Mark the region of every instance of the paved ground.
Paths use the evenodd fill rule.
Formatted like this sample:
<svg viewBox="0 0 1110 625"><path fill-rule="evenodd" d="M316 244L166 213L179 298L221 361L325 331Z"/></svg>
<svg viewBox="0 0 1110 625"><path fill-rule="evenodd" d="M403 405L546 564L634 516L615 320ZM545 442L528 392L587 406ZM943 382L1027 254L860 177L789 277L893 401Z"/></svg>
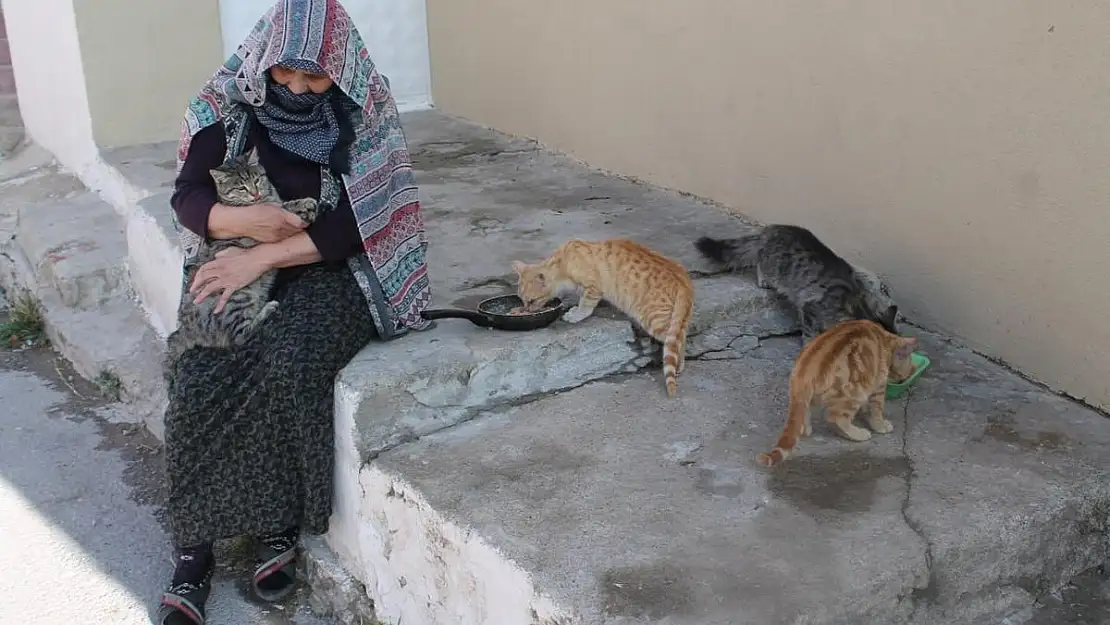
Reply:
<svg viewBox="0 0 1110 625"><path fill-rule="evenodd" d="M104 399L96 388L80 379L49 349L12 350L0 346L0 533L5 537L0 552L0 595L4 601L0 622L42 625L68 625L76 623L107 623L125 625L148 623L148 607L158 596L172 568L170 548L161 521L161 454L150 434L118 419L117 406ZM221 569L209 606L211 625L325 625L292 602L282 609L253 604L239 587L244 574L233 565ZM224 546L225 563L234 559L234 547Z"/></svg>

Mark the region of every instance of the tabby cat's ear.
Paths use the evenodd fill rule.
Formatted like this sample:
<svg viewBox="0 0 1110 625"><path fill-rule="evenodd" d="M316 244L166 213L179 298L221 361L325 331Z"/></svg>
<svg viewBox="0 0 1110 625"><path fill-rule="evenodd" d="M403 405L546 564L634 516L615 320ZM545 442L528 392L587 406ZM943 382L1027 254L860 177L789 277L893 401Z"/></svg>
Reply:
<svg viewBox="0 0 1110 625"><path fill-rule="evenodd" d="M909 358L912 352L915 351L918 346L918 342L916 338L912 337L904 337L899 340L899 344L895 351L896 358L901 359L905 359Z"/></svg>
<svg viewBox="0 0 1110 625"><path fill-rule="evenodd" d="M212 178L215 183L219 184L227 179L228 173L220 169L210 169L209 172Z"/></svg>
<svg viewBox="0 0 1110 625"><path fill-rule="evenodd" d="M528 265L520 261L515 260L510 263L513 271L519 275L528 268Z"/></svg>
<svg viewBox="0 0 1110 625"><path fill-rule="evenodd" d="M246 154L246 161L248 165L257 165L259 161L258 160L258 153L256 149L252 149L251 151Z"/></svg>

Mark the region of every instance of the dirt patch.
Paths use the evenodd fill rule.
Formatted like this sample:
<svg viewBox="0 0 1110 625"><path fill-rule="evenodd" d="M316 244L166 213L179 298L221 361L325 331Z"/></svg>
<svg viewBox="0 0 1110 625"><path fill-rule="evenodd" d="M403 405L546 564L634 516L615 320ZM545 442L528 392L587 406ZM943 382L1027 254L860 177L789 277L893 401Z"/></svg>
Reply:
<svg viewBox="0 0 1110 625"><path fill-rule="evenodd" d="M602 608L606 615L657 620L673 615L688 613L694 602L694 593L689 584L689 574L675 567L664 564L651 565L610 569L603 573L599 580Z"/></svg>
<svg viewBox="0 0 1110 625"><path fill-rule="evenodd" d="M421 144L412 151L411 156L414 167L424 171L472 165L478 162L491 160L505 151L502 145L493 140L481 138L476 138L464 141L430 142Z"/></svg>
<svg viewBox="0 0 1110 625"><path fill-rule="evenodd" d="M1018 446L1028 450L1045 449L1056 449L1066 446L1067 438L1062 434L1049 430L1042 430L1032 433L1022 433L1016 428L1014 419L1010 416L990 416L983 432L983 436L1001 442Z"/></svg>
<svg viewBox="0 0 1110 625"><path fill-rule="evenodd" d="M892 477L903 481L909 470L908 461L903 457L874 456L864 450L850 450L836 455L824 456L799 454L791 457L787 461L771 470L769 488L775 496L790 501L810 515L823 517L827 512L860 513L870 510L874 502L877 482L883 478Z"/></svg>

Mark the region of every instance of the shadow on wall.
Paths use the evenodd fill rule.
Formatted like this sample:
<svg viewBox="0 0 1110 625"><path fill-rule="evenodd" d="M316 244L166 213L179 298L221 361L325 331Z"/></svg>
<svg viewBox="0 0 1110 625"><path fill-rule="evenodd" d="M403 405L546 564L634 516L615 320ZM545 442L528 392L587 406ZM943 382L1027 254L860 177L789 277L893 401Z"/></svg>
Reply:
<svg viewBox="0 0 1110 625"><path fill-rule="evenodd" d="M12 155L22 142L25 134L22 118L19 107L9 44L2 9L0 9L0 159Z"/></svg>

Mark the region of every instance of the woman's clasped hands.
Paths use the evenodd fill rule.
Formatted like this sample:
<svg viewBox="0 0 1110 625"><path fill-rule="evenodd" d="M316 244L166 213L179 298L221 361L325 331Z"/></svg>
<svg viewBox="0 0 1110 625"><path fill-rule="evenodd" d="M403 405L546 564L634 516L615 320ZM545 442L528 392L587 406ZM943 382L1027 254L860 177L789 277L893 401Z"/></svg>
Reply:
<svg viewBox="0 0 1110 625"><path fill-rule="evenodd" d="M210 296L219 295L219 299L213 313L220 313L233 293L253 282L273 267L266 249L267 245L281 242L303 231L308 226L299 217L275 204L261 204L234 207L218 204L213 207L209 217L209 233L213 238L224 239L249 237L260 243L252 248L230 248L218 252L214 259L203 264L198 270L189 287L189 292L195 295L194 302L198 304Z"/></svg>

